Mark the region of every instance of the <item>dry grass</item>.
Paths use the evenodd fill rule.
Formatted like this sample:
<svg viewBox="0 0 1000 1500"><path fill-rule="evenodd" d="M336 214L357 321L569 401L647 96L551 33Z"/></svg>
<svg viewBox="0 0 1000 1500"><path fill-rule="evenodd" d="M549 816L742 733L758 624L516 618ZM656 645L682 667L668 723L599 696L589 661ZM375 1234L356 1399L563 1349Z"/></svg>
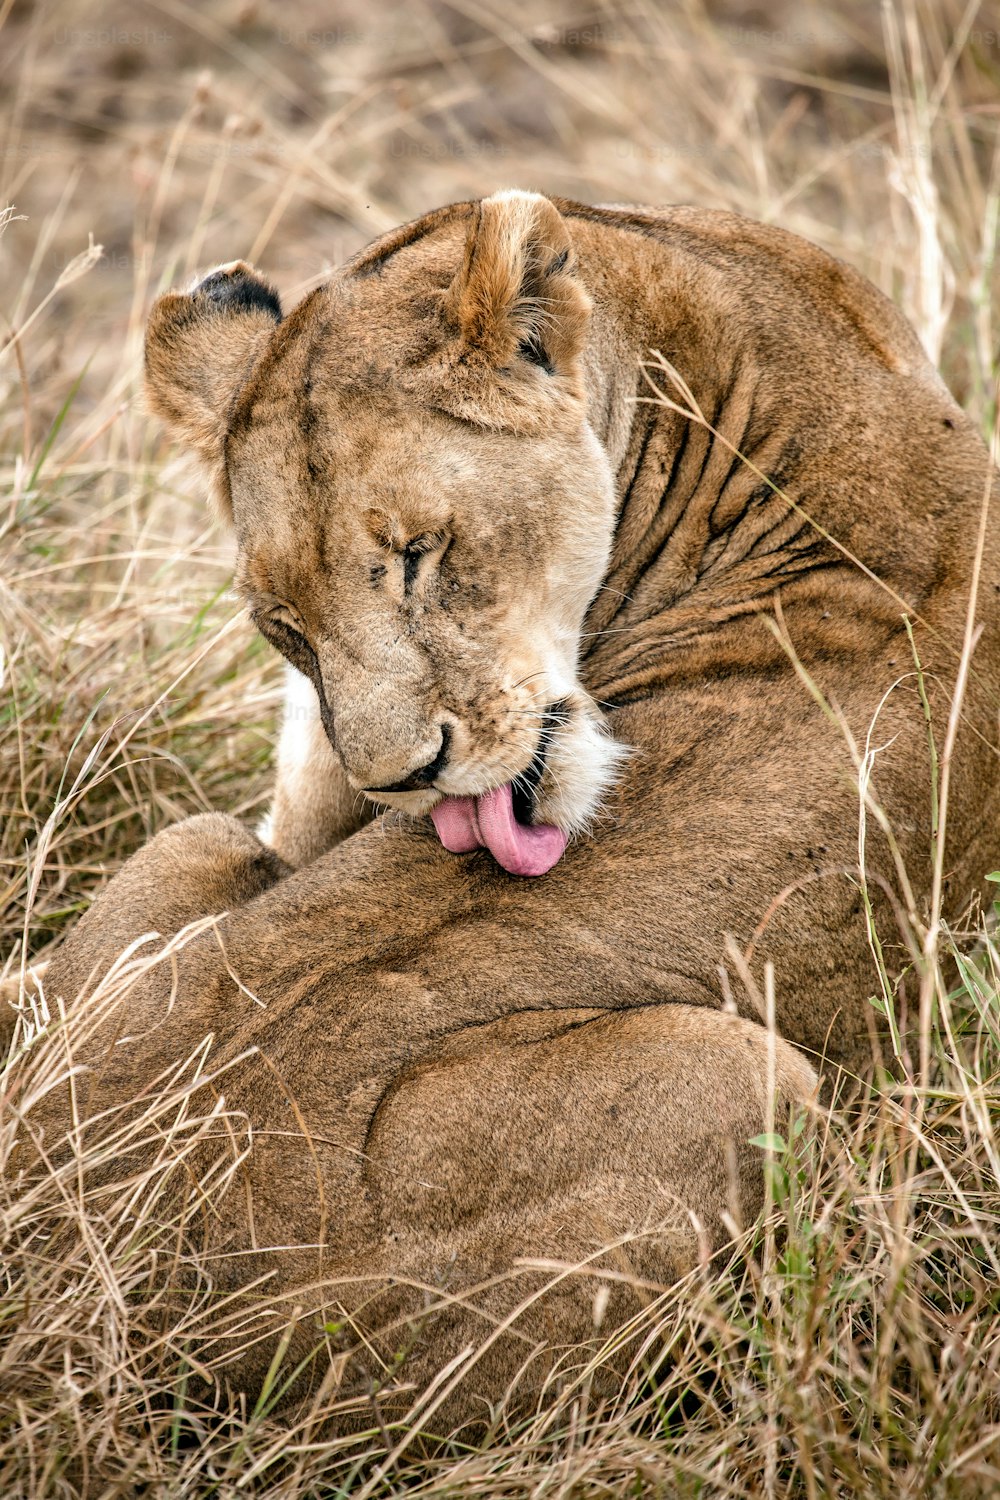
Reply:
<svg viewBox="0 0 1000 1500"><path fill-rule="evenodd" d="M198 268L242 254L261 262L291 300L375 233L438 202L517 184L603 201L693 201L737 209L801 231L858 265L906 308L952 386L988 434L995 411L1000 12L954 0L900 0L882 15L870 5L612 4L584 12L567 3L305 4L273 21L251 4L0 5L4 230L0 378L0 582L3 959L8 975L45 950L133 849L165 822L212 806L251 816L266 795L280 672L229 597L228 544L205 513L199 486L172 460L135 399L142 319L152 293ZM501 1413L483 1446L421 1456L414 1436L434 1418L336 1443L310 1411L290 1430L268 1410L285 1370L255 1411L193 1395L197 1338L225 1318L202 1265L168 1298L155 1271L177 1254L177 1224L161 1211L175 1165L217 1124L182 1075L131 1129L161 1132L162 1158L143 1178L99 1187L97 1159L27 1186L17 1179L13 1141L65 1065L77 1023L58 1020L7 1075L0 1119L0 1491L2 1495L431 1495L984 1496L1000 1492L1000 1160L1000 954L984 935L956 981L946 963L955 943L931 909L912 934L924 1005L922 1045L863 1104L772 1150L772 1210L730 1265L651 1297L641 1317L642 1352L614 1410L596 1410L582 1369L535 1418L512 1428ZM238 1121L204 1194L222 1200L239 1154ZM892 1002L892 979L873 968L872 991Z"/></svg>

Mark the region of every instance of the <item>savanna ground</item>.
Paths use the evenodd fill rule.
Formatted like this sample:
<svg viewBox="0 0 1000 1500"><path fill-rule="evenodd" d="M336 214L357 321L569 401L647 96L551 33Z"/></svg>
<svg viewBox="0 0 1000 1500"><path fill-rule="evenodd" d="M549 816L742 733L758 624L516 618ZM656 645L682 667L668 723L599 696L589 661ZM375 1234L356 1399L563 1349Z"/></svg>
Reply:
<svg viewBox="0 0 1000 1500"><path fill-rule="evenodd" d="M15 977L50 947L126 857L159 827L212 807L254 819L266 801L280 685L279 662L242 617L229 591L229 543L207 513L199 480L180 466L141 409L139 358L144 313L156 291L237 255L262 264L289 304L375 234L438 203L518 185L599 201L685 201L736 209L801 232L860 267L905 308L958 397L991 436L998 351L995 249L1000 185L1000 11L960 0L896 0L893 5L695 0L500 5L497 0L302 3L0 4L0 143L5 219L0 288L0 648L2 973ZM434 1412L339 1443L321 1425L337 1382L291 1424L271 1410L287 1374L279 1359L260 1403L193 1394L191 1340L214 1316L204 1282L171 1326L158 1321L152 1270L175 1243L157 1205L171 1162L102 1196L88 1188L90 1161L21 1192L10 1154L37 1097L67 1066L73 1026L27 1008L0 1100L0 1487L3 1497L164 1495L776 1496L985 1496L1000 1493L1000 959L977 912L961 934L944 930L933 907L910 934L922 1003L922 1038L862 1105L825 1114L793 1141L766 1140L771 1209L725 1268L704 1268L679 1288L649 1293L634 1370L613 1410L592 1404L585 1367L529 1422L497 1417L482 1446L425 1450ZM181 1157L206 1123L176 1100L150 1124ZM936 745L921 773L946 813L947 745ZM872 1002L893 1011L894 986L872 958ZM224 1212L225 1180L202 1186Z"/></svg>

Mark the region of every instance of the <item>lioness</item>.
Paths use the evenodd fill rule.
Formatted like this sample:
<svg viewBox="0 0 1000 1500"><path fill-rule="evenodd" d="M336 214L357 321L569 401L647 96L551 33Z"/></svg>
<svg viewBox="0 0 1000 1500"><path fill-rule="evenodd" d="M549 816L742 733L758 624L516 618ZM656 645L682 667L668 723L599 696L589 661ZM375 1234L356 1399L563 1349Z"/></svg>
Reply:
<svg viewBox="0 0 1000 1500"><path fill-rule="evenodd" d="M147 387L154 410L203 460L237 540L237 583L260 630L288 659L292 676L269 845L221 813L160 832L111 882L54 960L46 990L75 998L137 937L220 915L141 979L87 1043L90 1088L76 1087L90 1142L112 1127L100 1116L191 1056L223 1067L226 1105L246 1119L252 1148L218 1218L200 1225L220 1285L233 1290L267 1274L268 1305L232 1379L258 1388L290 1305L300 1309L289 1362L318 1349L299 1385L321 1379L331 1360L314 1309L340 1307L361 1392L374 1380L389 1415L467 1346L477 1351L434 1419L440 1426L478 1420L509 1390L530 1402L568 1348L594 1338L594 1277L615 1275L604 1331L634 1308L630 1277L666 1285L721 1245L761 1204L760 1132L770 1104L809 1096L816 1061L862 1067L876 1042L871 920L891 964L902 865L918 911L926 900L932 856L931 783L922 683L940 745L958 665L988 460L982 443L893 306L856 272L793 235L721 212L591 207L517 191L441 209L377 241L285 316L266 281L240 261L156 302L147 328ZM950 776L947 906L956 915L996 858L1000 554L986 535L975 652ZM874 815L859 846L858 763L895 835L895 852ZM774 965L777 1040L759 1022L765 965ZM541 1264L590 1267L534 1299L553 1274Z"/></svg>

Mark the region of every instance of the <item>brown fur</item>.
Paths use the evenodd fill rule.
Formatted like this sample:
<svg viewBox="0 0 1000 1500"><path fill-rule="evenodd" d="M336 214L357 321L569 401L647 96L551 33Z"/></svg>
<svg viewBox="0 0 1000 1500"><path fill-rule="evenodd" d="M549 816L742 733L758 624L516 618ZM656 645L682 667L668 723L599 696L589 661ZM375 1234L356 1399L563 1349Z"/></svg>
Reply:
<svg viewBox="0 0 1000 1500"><path fill-rule="evenodd" d="M820 710L767 621L779 616L802 665L862 747L876 711L874 789L892 822L919 904L927 898L931 851L927 737L898 595L913 616L940 743L958 657L987 458L979 438L926 361L911 328L865 280L801 239L727 215L691 209L607 210L507 194L442 210L373 246L278 323L195 292L160 299L149 322L148 379L153 406L212 464L237 532L239 580L261 625L321 692L324 710L285 738L273 836L281 860L221 814L161 832L112 882L56 958L45 984L70 997L137 934L229 912L130 992L124 1024L133 1044L93 1048L90 1112L140 1087L212 1034L230 1108L246 1112L256 1136L244 1194L230 1193L228 1221L210 1230L230 1285L270 1270L291 1301L315 1306L322 1283L390 1356L407 1318L418 1333L407 1371L419 1386L466 1343L478 1343L541 1277L518 1258L576 1262L635 1232L624 1259L641 1276L667 1283L725 1239L730 1217L749 1219L762 1201L758 1152L745 1144L766 1119L767 1036L731 965L728 979L743 1017L722 1012L727 933L748 953L757 985L772 962L781 1034L813 1056L862 1066L870 1054L875 979L858 888L858 800L854 767L842 730ZM432 754L443 715L454 733L453 791L476 791L525 767L556 670L546 644L572 636L566 717L539 790L539 814L578 833L560 864L536 881L505 876L486 853L447 855L425 816L433 790L381 797L400 811L360 829L359 789L394 782ZM978 644L952 780L946 915L956 916L995 859L999 552L988 541ZM569 1277L475 1363L440 1420L476 1420L528 1361L518 1389L527 1401L562 1348L594 1337L592 1280ZM639 362L654 348L682 372L718 437L661 405L644 404ZM874 827L865 854L881 937L892 960L906 956L892 918L893 859ZM812 1070L782 1039L773 1057L781 1100L808 1095ZM468 1298L424 1321L411 1280ZM403 551L417 533L435 544L407 584ZM235 1375L252 1388L271 1354L266 1340ZM601 717L632 754L623 768L602 736ZM627 1316L633 1295L619 1286L607 1318ZM253 303L254 273L228 268ZM891 593L823 537L845 546Z"/></svg>

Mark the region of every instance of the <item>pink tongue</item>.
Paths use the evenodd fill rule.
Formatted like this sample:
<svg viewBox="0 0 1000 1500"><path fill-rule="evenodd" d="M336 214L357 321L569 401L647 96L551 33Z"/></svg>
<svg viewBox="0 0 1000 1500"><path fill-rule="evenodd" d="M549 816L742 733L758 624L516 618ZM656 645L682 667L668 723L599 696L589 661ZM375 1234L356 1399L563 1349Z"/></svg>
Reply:
<svg viewBox="0 0 1000 1500"><path fill-rule="evenodd" d="M537 876L547 872L558 862L566 847L566 836L555 826L526 826L517 822L513 810L511 785L507 784L494 791L475 797L445 797L430 812L443 846L452 853L465 853L480 847L488 848L500 865L510 873L525 876Z"/></svg>

